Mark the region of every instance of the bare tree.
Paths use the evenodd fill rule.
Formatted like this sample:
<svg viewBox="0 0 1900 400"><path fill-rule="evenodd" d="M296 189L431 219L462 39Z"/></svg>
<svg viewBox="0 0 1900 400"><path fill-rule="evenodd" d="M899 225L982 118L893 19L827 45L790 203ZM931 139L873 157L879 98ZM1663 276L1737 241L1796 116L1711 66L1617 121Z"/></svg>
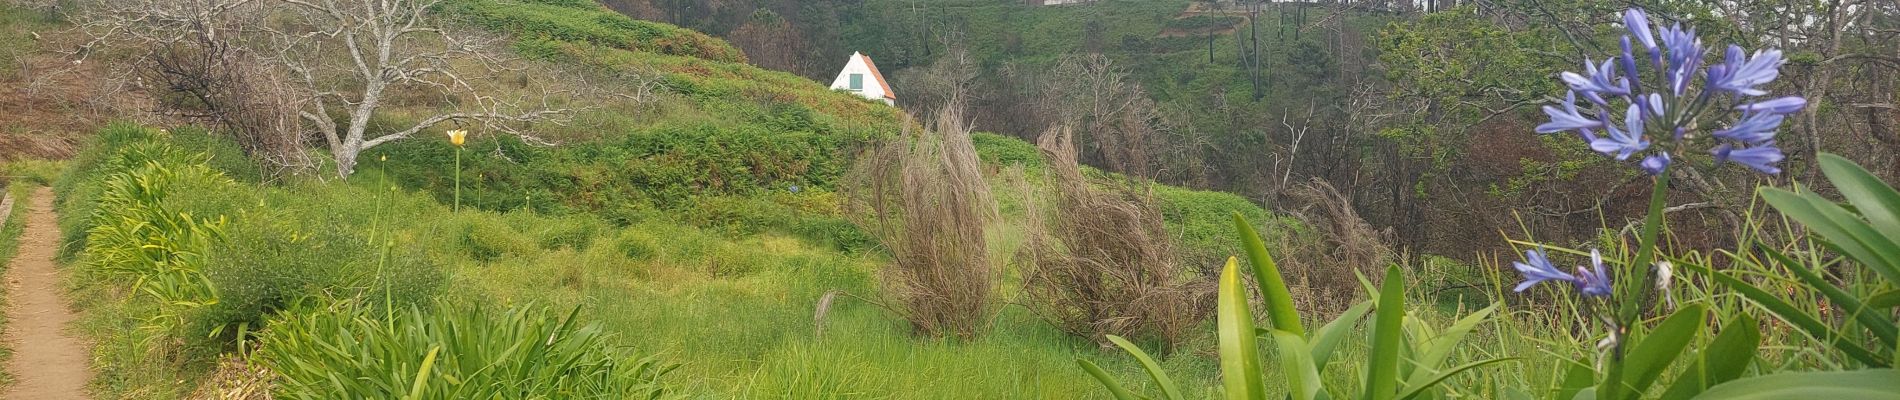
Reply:
<svg viewBox="0 0 1900 400"><path fill-rule="evenodd" d="M353 173L357 157L363 150L405 138L445 122L472 122L494 131L506 132L539 142L520 128L523 123L548 120L560 121L571 115L570 110L551 106L546 97L533 109L478 89L469 77L464 77L455 62L471 62L492 73L503 69L502 61L484 50L488 41L473 35L447 33L432 21L430 13L441 0L394 0L354 2L331 0L276 0L293 6L297 19L282 29L270 28L271 41L281 50L276 58L300 81L307 99L299 115L323 136L336 160L338 176L347 177ZM424 117L406 128L385 132L370 132L371 120L393 89L401 86L440 95L454 109ZM332 118L332 108L341 108L346 116L341 124Z"/></svg>
<svg viewBox="0 0 1900 400"><path fill-rule="evenodd" d="M1153 178L1156 166L1154 153L1163 145L1164 136L1156 132L1154 124L1160 119L1153 101L1141 87L1129 78L1127 70L1100 54L1066 57L1055 66L1044 80L1044 97L1040 103L1058 124L1078 127L1083 135L1078 146L1079 158L1087 164L1102 166L1117 172L1148 178Z"/></svg>
<svg viewBox="0 0 1900 400"><path fill-rule="evenodd" d="M443 123L472 124L546 144L524 132L529 123L540 121L564 122L571 110L552 106L551 93L505 96L506 90L484 86L493 76L510 69L506 61L486 50L494 39L471 32L448 32L430 15L441 0L95 0L85 6L85 26L95 39L78 51L80 60L102 48L152 49L146 57L153 76L166 90L196 98L188 116L213 120L235 131L239 138L260 137L273 154L300 153L304 129L312 129L325 140L342 178L352 174L362 150L405 138ZM404 99L426 99L405 110L433 109L421 115L401 115L417 122L397 129L375 129L372 121L398 92Z"/></svg>

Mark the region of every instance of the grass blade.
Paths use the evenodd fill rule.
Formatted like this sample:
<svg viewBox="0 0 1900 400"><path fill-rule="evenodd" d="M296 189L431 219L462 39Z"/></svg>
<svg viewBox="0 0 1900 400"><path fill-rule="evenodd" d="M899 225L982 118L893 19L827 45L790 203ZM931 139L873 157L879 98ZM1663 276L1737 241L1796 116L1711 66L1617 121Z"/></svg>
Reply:
<svg viewBox="0 0 1900 400"><path fill-rule="evenodd" d="M1460 373L1473 369L1491 364L1509 361L1514 361L1519 358L1507 357L1477 361L1454 367L1422 380L1408 384L1406 388L1397 397L1402 400L1410 400L1424 393L1428 389L1435 387L1445 380Z"/></svg>
<svg viewBox="0 0 1900 400"><path fill-rule="evenodd" d="M1596 377L1596 372L1587 359L1568 362L1561 385L1554 389L1551 399L1560 400L1568 400L1577 398L1579 393L1592 387Z"/></svg>
<svg viewBox="0 0 1900 400"><path fill-rule="evenodd" d="M1763 187L1759 192L1762 198L1779 211L1818 233L1842 251L1888 280L1894 282L1900 282L1900 247L1839 206L1811 193L1797 193L1780 189Z"/></svg>
<svg viewBox="0 0 1900 400"><path fill-rule="evenodd" d="M1418 369L1414 369L1407 380L1407 386L1418 385L1425 380L1431 379L1430 374L1447 359L1468 334L1479 324L1487 320L1490 315L1503 304L1495 303L1489 307L1473 313L1461 319L1452 326L1441 333L1433 336L1423 347L1424 352L1414 359Z"/></svg>

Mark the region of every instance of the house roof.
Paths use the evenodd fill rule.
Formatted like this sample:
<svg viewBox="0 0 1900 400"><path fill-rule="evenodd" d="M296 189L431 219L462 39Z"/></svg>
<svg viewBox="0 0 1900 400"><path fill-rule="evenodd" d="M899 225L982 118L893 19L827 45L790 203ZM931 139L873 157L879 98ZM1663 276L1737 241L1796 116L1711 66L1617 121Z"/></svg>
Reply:
<svg viewBox="0 0 1900 400"><path fill-rule="evenodd" d="M860 57L878 83L884 90L884 97L891 100L896 100L893 90L870 57L862 54L854 52L856 56Z"/></svg>

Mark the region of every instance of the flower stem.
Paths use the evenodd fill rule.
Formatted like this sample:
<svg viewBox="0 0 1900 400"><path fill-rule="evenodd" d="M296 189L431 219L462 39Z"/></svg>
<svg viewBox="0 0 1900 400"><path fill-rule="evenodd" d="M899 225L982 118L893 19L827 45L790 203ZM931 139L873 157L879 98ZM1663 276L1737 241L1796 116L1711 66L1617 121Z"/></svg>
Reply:
<svg viewBox="0 0 1900 400"><path fill-rule="evenodd" d="M458 147L456 152L455 165L455 181L454 202L453 211L459 212L460 208L460 201L461 185L460 174L462 169L461 164L462 152L462 148Z"/></svg>
<svg viewBox="0 0 1900 400"><path fill-rule="evenodd" d="M1653 286L1653 276L1649 267L1655 257L1657 240L1664 221L1663 215L1669 179L1668 167L1655 177L1648 209L1648 214L1640 235L1638 251L1635 260L1624 266L1621 280L1623 289L1617 299L1621 303L1617 321L1624 326L1632 326L1640 316L1647 289Z"/></svg>

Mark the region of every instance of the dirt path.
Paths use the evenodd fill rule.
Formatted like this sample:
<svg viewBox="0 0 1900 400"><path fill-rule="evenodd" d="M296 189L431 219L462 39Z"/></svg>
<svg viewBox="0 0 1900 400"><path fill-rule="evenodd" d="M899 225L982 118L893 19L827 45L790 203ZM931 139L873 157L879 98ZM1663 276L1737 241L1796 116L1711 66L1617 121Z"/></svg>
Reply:
<svg viewBox="0 0 1900 400"><path fill-rule="evenodd" d="M5 368L15 381L0 399L86 399L85 389L93 374L88 367L89 351L82 341L64 331L77 318L61 297L60 276L53 260L59 234L52 208L53 196L48 188L38 188L31 197L28 212L11 218L26 218L26 226L20 240L20 250L6 270L7 309L4 338L13 353Z"/></svg>

